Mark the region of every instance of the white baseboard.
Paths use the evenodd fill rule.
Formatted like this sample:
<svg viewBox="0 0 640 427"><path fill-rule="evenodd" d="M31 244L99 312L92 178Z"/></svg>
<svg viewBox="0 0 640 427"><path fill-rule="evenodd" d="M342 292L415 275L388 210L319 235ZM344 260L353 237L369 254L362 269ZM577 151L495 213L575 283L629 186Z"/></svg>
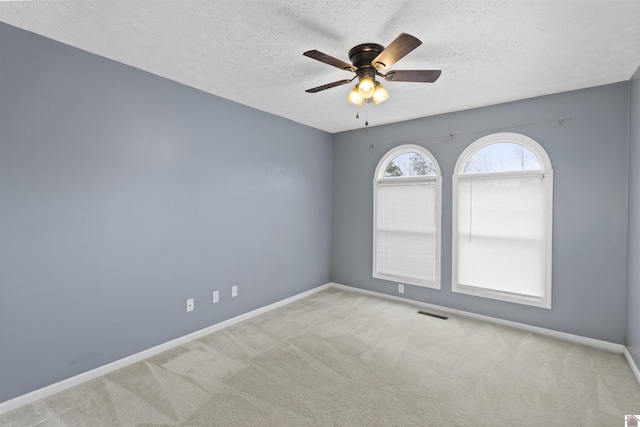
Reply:
<svg viewBox="0 0 640 427"><path fill-rule="evenodd" d="M342 290L374 296L401 302L438 311L445 313L471 318L505 326L559 339L569 342L580 344L612 352L622 354L625 349L624 345L557 331L525 324L477 314L427 303L405 298L334 283L329 283L331 287Z"/></svg>
<svg viewBox="0 0 640 427"><path fill-rule="evenodd" d="M627 348L625 346L624 351L624 355L632 371L638 382L639 384L640 382L640 370L636 364L633 358Z"/></svg>
<svg viewBox="0 0 640 427"><path fill-rule="evenodd" d="M230 326L293 302L329 288L331 284L325 284L310 290L227 320L148 349L124 358L39 389L4 402L0 403L0 415L83 383L115 371L122 368L202 337Z"/></svg>

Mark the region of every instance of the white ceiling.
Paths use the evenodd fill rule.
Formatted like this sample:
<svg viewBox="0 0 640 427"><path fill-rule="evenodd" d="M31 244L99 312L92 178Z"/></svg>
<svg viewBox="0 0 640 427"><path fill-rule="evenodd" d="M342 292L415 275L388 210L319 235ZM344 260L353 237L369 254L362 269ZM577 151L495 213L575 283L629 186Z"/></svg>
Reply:
<svg viewBox="0 0 640 427"><path fill-rule="evenodd" d="M242 0L178 1L132 0L124 1L38 1L16 2L0 1L0 20L76 47L258 109L331 133L364 127L364 120L355 120L357 107L345 102L352 85L345 85L310 95L303 90L354 75L301 55L312 48L348 62L348 49L360 43L378 43L386 46L403 31L421 39L424 43L391 68L396 69L442 69L442 75L435 84L393 82L385 83L391 98L383 104L368 106L367 117L372 126L627 80L640 65L640 0L355 0Z"/></svg>

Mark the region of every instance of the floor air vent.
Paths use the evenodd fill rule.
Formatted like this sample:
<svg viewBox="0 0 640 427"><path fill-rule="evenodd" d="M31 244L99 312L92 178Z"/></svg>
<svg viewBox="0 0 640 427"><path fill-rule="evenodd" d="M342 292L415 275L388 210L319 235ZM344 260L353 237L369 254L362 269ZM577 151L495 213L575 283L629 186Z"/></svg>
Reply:
<svg viewBox="0 0 640 427"><path fill-rule="evenodd" d="M448 316L432 313L424 311L418 311L418 315L419 314L425 315L441 319L446 320L448 319Z"/></svg>

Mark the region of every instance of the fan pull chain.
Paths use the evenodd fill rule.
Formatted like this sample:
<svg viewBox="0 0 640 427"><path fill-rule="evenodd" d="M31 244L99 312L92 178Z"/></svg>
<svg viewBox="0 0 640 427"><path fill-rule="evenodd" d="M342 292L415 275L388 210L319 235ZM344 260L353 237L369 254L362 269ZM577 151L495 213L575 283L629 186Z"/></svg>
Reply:
<svg viewBox="0 0 640 427"><path fill-rule="evenodd" d="M365 120L365 126L368 126L368 114L367 105L369 101L370 100L365 100L364 104ZM355 118L358 119L360 118L359 113L357 110Z"/></svg>
<svg viewBox="0 0 640 427"><path fill-rule="evenodd" d="M369 103L369 99L367 99L364 104L365 106L365 126L368 126L368 113L367 104Z"/></svg>

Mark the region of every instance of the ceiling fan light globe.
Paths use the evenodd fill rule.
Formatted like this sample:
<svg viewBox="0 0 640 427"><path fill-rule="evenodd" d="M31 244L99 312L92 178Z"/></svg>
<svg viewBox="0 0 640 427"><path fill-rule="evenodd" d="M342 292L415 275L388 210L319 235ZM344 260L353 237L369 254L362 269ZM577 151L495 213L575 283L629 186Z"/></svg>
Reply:
<svg viewBox="0 0 640 427"><path fill-rule="evenodd" d="M373 101L376 105L383 102L389 98L389 95L385 87L381 84L377 82L376 83L375 90L373 96Z"/></svg>
<svg viewBox="0 0 640 427"><path fill-rule="evenodd" d="M370 99L374 94L375 87L375 83L373 79L369 77L363 77L360 81L358 85L358 92L360 96L364 99Z"/></svg>
<svg viewBox="0 0 640 427"><path fill-rule="evenodd" d="M361 106L363 102L363 98L359 95L357 84L351 91L348 97L348 102L358 106Z"/></svg>

